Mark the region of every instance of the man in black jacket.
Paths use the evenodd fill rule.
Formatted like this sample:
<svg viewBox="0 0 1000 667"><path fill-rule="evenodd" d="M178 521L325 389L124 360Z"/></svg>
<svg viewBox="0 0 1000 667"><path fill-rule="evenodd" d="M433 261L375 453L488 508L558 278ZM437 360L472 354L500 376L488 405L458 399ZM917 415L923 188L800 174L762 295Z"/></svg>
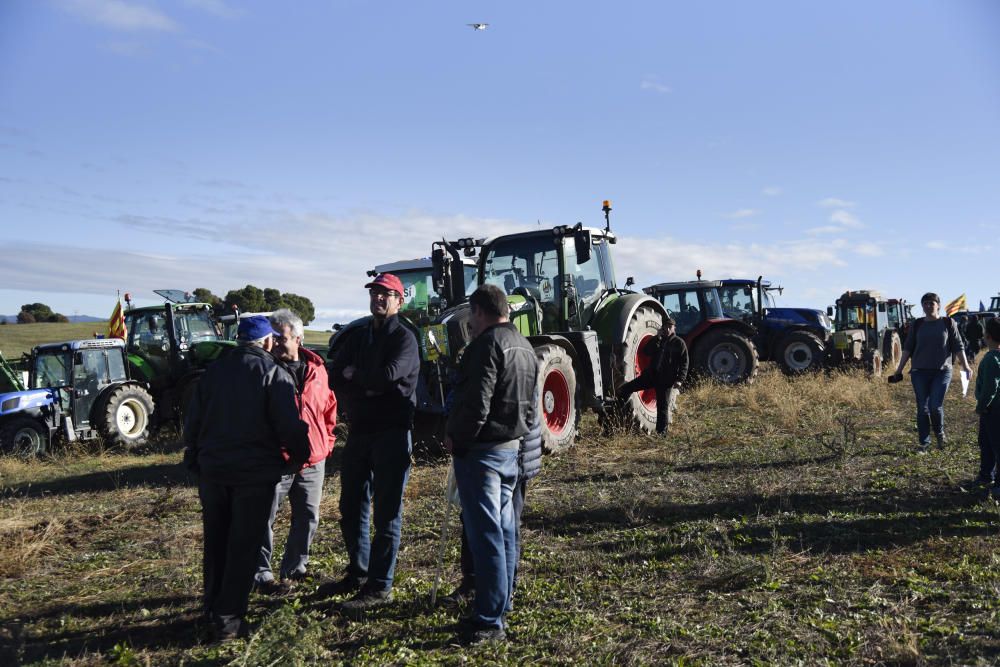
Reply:
<svg viewBox="0 0 1000 667"><path fill-rule="evenodd" d="M369 289L372 318L368 325L353 332L331 363L330 382L340 402L344 404L350 429L342 460L340 508L342 532L350 559L345 578L320 587L320 595L356 592L356 596L339 606L342 611L352 616L391 602L391 591L401 534L403 497L411 462L411 430L420 360L416 337L398 318L404 289L398 277L384 272L365 286ZM369 517L374 513L374 537L370 538Z"/></svg>
<svg viewBox="0 0 1000 667"><path fill-rule="evenodd" d="M624 401L632 393L639 390L655 389L656 394L657 413L656 434L665 435L673 418L673 414L676 408L676 397L687 375L689 364L688 350L683 339L675 335L675 320L665 315L658 335L649 339L643 346L642 353L650 357L650 364L643 370L642 374L618 389L618 399Z"/></svg>
<svg viewBox="0 0 1000 667"><path fill-rule="evenodd" d="M238 347L212 364L200 379L186 413L184 426L185 464L199 475L199 494L202 506L204 541L203 566L205 612L211 616L217 638L228 639L247 634L245 618L259 551L265 538L276 485L286 471L299 469L309 456L308 426L299 419L294 379L270 356L273 330L266 317L244 317L238 328ZM287 465L282 453L282 445L289 458Z"/></svg>
<svg viewBox="0 0 1000 667"><path fill-rule="evenodd" d="M471 617L465 621L461 640L472 643L505 639L504 616L510 607L517 556L516 531L512 498L518 475L518 455L520 443L536 420L537 360L531 345L508 320L509 308L505 293L494 285L479 286L470 298L472 340L463 354L454 402L447 421L445 447L453 453L455 474L460 496L465 534L472 554L475 577L475 600Z"/></svg>

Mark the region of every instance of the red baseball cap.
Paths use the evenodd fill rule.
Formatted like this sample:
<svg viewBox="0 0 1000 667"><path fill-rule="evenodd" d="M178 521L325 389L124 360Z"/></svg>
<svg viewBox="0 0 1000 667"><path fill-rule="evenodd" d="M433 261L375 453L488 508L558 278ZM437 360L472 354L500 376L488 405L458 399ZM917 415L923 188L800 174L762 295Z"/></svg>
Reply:
<svg viewBox="0 0 1000 667"><path fill-rule="evenodd" d="M404 294L404 288L400 279L392 273L380 273L372 281L365 285L365 288L380 287L395 292L401 296Z"/></svg>

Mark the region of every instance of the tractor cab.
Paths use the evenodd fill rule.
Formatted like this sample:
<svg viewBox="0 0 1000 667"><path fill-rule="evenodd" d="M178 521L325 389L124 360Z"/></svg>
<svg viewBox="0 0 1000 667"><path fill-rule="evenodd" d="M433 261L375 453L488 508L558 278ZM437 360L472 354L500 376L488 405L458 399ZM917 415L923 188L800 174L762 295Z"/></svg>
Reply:
<svg viewBox="0 0 1000 667"><path fill-rule="evenodd" d="M418 326L426 325L434 315L440 312L443 306L440 292L435 288L434 273L434 263L430 257L380 264L367 273L371 278L381 273L391 273L399 278L404 287L403 302L400 312ZM477 272L476 261L471 257L461 257L456 266L456 272L464 287L462 294L463 299L471 294L477 287Z"/></svg>
<svg viewBox="0 0 1000 667"><path fill-rule="evenodd" d="M95 402L107 387L129 380L120 339L98 339L41 345L35 348L29 376L29 388L34 389L55 389L53 398L59 401L63 409L74 415L76 427L89 428Z"/></svg>
<svg viewBox="0 0 1000 667"><path fill-rule="evenodd" d="M835 329L827 361L833 365L860 364L873 375L881 375L883 363L897 364L901 354L901 345L899 333L890 327L888 303L879 292L871 290L846 291L827 312L834 317Z"/></svg>
<svg viewBox="0 0 1000 667"><path fill-rule="evenodd" d="M901 339L905 340L911 325L915 318L912 312L913 304L909 304L903 299L887 299L887 318L889 328L897 331Z"/></svg>

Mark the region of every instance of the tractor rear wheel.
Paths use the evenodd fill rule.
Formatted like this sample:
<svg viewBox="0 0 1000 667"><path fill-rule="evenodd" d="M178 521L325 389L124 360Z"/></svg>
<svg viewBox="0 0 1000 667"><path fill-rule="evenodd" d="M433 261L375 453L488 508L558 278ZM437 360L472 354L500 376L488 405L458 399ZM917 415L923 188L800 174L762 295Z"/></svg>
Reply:
<svg viewBox="0 0 1000 667"><path fill-rule="evenodd" d="M148 439L151 417L154 407L152 398L146 390L136 385L121 385L111 390L97 421L97 429L108 443L127 450L143 445Z"/></svg>
<svg viewBox="0 0 1000 667"><path fill-rule="evenodd" d="M824 355L824 343L815 335L806 331L794 331L789 333L781 340L778 350L777 358L784 374L793 375L820 369L823 363Z"/></svg>
<svg viewBox="0 0 1000 667"><path fill-rule="evenodd" d="M712 379L725 384L751 383L756 376L759 366L759 360L756 347L749 338L732 328L723 328L708 332L695 345L694 358L695 368Z"/></svg>
<svg viewBox="0 0 1000 667"><path fill-rule="evenodd" d="M613 370L612 377L619 381L615 387L616 391L621 385L640 376L645 369L652 363L652 359L641 351L645 343L657 335L662 325L662 315L650 306L640 306L632 316L617 354L613 356ZM654 388L631 393L621 405L620 414L626 425L634 425L644 432L654 433L656 424L656 397Z"/></svg>
<svg viewBox="0 0 1000 667"><path fill-rule="evenodd" d="M902 348L899 334L894 331L888 333L885 337L884 348L882 352L882 356L883 364L888 364L893 373L898 366L902 353Z"/></svg>
<svg viewBox="0 0 1000 667"><path fill-rule="evenodd" d="M576 393L577 377L571 359L567 352L557 345L547 344L537 347L535 351L538 363L539 410L543 449L548 453L559 452L571 446L575 439L580 414Z"/></svg>
<svg viewBox="0 0 1000 667"><path fill-rule="evenodd" d="M26 416L13 418L0 429L0 448L4 453L20 458L33 458L45 454L49 445L48 429L37 420Z"/></svg>

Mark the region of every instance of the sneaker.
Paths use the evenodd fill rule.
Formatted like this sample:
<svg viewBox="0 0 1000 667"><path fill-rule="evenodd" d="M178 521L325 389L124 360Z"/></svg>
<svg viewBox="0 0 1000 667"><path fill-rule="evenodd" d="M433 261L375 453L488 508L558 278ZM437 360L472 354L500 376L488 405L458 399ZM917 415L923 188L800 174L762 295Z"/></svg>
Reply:
<svg viewBox="0 0 1000 667"><path fill-rule="evenodd" d="M249 633L249 629L244 618L239 616L225 615L213 616L213 624L212 633L214 641L219 642L226 642L234 639L247 637Z"/></svg>
<svg viewBox="0 0 1000 667"><path fill-rule="evenodd" d="M319 586L316 594L320 597L331 597L337 595L342 595L359 591L367 582L367 577L358 577L347 573L342 579L325 583Z"/></svg>
<svg viewBox="0 0 1000 667"><path fill-rule="evenodd" d="M308 573L306 572L293 571L282 577L283 580L291 582L301 582L308 578Z"/></svg>
<svg viewBox="0 0 1000 667"><path fill-rule="evenodd" d="M357 620L367 612L387 605L392 602L392 594L391 590L383 591L371 591L362 589L353 597L349 600L338 605L339 611L352 619Z"/></svg>
<svg viewBox="0 0 1000 667"><path fill-rule="evenodd" d="M286 580L279 581L272 579L264 582L255 582L254 588L261 594L273 596L282 596L290 594L295 584Z"/></svg>
<svg viewBox="0 0 1000 667"><path fill-rule="evenodd" d="M469 625L460 632L459 639L459 643L469 646L495 642L503 642L507 640L506 632L503 627L498 628L491 626L486 627Z"/></svg>
<svg viewBox="0 0 1000 667"><path fill-rule="evenodd" d="M440 598L440 604L445 607L458 608L471 605L475 598L475 589L460 585L450 594Z"/></svg>
<svg viewBox="0 0 1000 667"><path fill-rule="evenodd" d="M947 441L946 435L943 432L935 434L935 436L938 449L944 449L945 445L946 445Z"/></svg>
<svg viewBox="0 0 1000 667"><path fill-rule="evenodd" d="M915 453L918 455L924 455L928 453L930 447L930 443L918 443Z"/></svg>

